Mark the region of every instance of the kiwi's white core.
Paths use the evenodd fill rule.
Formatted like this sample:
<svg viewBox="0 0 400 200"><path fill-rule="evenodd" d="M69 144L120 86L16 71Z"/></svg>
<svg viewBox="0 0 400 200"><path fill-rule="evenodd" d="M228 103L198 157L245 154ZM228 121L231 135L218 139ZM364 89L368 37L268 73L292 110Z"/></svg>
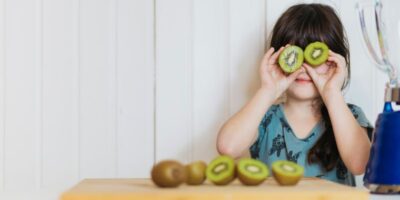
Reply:
<svg viewBox="0 0 400 200"><path fill-rule="evenodd" d="M314 49L312 55L313 58L315 59L319 57L322 53L322 50L320 49Z"/></svg>
<svg viewBox="0 0 400 200"><path fill-rule="evenodd" d="M256 173L260 172L260 168L256 166L252 165L248 165L246 168L249 172Z"/></svg>
<svg viewBox="0 0 400 200"><path fill-rule="evenodd" d="M289 165L284 164L281 166L283 170L291 172L295 172L296 171L295 168Z"/></svg>
<svg viewBox="0 0 400 200"><path fill-rule="evenodd" d="M287 60L287 64L290 66L294 65L296 57L296 53L292 51L292 52L289 53L289 56Z"/></svg>
<svg viewBox="0 0 400 200"><path fill-rule="evenodd" d="M226 164L224 163L222 163L218 165L213 169L214 173L219 174L220 173L226 169Z"/></svg>

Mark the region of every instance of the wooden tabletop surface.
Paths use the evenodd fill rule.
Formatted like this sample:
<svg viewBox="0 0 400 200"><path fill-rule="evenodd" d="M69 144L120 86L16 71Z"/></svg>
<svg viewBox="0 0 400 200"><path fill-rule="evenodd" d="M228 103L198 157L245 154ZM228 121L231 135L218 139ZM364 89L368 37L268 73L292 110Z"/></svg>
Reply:
<svg viewBox="0 0 400 200"><path fill-rule="evenodd" d="M318 199L331 200L335 199L358 200L366 200L370 197L368 191L364 189L350 187L338 184L321 179L313 178L304 178L295 186L279 186L271 176L263 184L256 186L244 186L237 180L226 186L216 186L211 183L207 182L199 186L194 186L182 185L176 188L158 188L148 179L88 179L84 180L63 194L61 200L109 200L113 199L124 200L134 200L165 199L205 199L209 200L218 199L235 199L239 200L260 199L266 200L267 199L305 199L309 200Z"/></svg>

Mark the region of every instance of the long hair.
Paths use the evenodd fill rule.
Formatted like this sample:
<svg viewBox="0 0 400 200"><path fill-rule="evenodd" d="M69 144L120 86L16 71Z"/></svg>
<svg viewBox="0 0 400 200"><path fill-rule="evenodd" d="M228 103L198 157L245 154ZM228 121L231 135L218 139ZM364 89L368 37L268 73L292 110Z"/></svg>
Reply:
<svg viewBox="0 0 400 200"><path fill-rule="evenodd" d="M286 10L277 21L273 29L271 38L270 39L270 46L277 49L288 44L296 45L304 49L309 43L316 41L321 41L327 44L329 49L341 55L346 59L348 75L342 87L342 90L347 87L350 79L350 59L348 43L344 30L344 28L337 14L330 6L319 4L299 4L291 7ZM326 106L321 102L320 110L322 118L325 123L325 131L316 143L310 150L307 156L308 163L318 163L327 171L331 170L341 162L340 156L336 144L331 123Z"/></svg>

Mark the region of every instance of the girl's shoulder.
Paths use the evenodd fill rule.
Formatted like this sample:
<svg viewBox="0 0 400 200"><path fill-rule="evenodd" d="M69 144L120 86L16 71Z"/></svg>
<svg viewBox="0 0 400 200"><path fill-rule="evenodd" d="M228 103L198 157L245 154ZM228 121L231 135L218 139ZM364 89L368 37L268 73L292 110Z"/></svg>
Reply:
<svg viewBox="0 0 400 200"><path fill-rule="evenodd" d="M372 139L373 126L368 119L363 111L361 107L358 106L353 104L347 103L348 106L353 115L361 127L366 128L367 132L367 134L370 140Z"/></svg>
<svg viewBox="0 0 400 200"><path fill-rule="evenodd" d="M358 121L360 119L368 121L366 116L365 115L365 114L362 109L362 108L354 104L348 103L347 104L347 105L354 116Z"/></svg>
<svg viewBox="0 0 400 200"><path fill-rule="evenodd" d="M353 114L354 113L358 113L363 112L361 107L358 106L354 104L348 103L347 104L347 105Z"/></svg>
<svg viewBox="0 0 400 200"><path fill-rule="evenodd" d="M267 115L277 114L279 109L280 109L281 104L273 104L268 110L266 114Z"/></svg>
<svg viewBox="0 0 400 200"><path fill-rule="evenodd" d="M274 121L274 119L279 119L280 113L279 108L280 110L280 104L273 104L267 111L264 116L260 124L261 128L265 128L264 129L269 126L272 121Z"/></svg>

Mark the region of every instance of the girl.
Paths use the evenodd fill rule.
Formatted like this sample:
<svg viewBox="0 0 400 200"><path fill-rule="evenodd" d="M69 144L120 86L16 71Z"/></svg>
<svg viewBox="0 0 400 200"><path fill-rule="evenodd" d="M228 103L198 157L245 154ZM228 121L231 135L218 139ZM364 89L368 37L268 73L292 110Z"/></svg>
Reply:
<svg viewBox="0 0 400 200"><path fill-rule="evenodd" d="M342 91L348 84L350 76L350 64L348 44L341 21L331 7L319 4L300 4L291 7L279 18L273 29L270 46L261 63L259 71L261 79L261 86L248 103L225 123L218 134L217 143L218 152L237 158L241 156L249 149L252 157L260 160L269 165L276 160L290 160L305 167L305 176L319 177L347 185L355 185L354 176L364 173L365 167L369 157L370 142L372 127L359 107L345 103ZM321 41L327 44L330 49L328 61L323 64L313 68L304 63L302 68L290 75L284 74L277 64L277 59L286 44L296 45L304 49L310 42ZM286 100L278 104L274 104L283 94Z"/></svg>

